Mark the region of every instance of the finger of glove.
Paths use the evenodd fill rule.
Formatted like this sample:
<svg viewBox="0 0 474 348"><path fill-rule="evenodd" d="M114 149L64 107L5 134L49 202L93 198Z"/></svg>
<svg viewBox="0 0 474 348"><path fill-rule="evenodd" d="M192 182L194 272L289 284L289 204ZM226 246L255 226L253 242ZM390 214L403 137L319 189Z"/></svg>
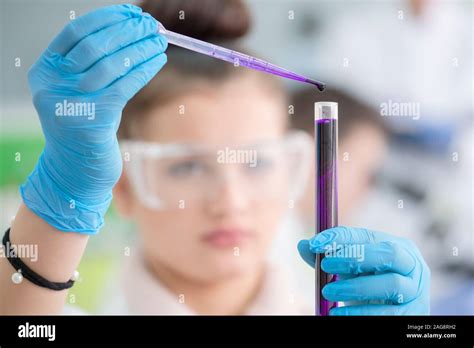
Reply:
<svg viewBox="0 0 474 348"><path fill-rule="evenodd" d="M116 80L128 74L134 69L154 57L164 52L167 46L167 40L162 36L158 35L140 41L126 47L102 59L84 74L80 81L79 89L86 93L99 90L105 88L110 85Z"/></svg>
<svg viewBox="0 0 474 348"><path fill-rule="evenodd" d="M298 243L297 248L299 253L302 258L306 263L307 264L313 268L315 268L316 258L316 254L312 253L309 249L309 241L307 240L302 240ZM348 279L356 277L358 275L352 274L340 274L338 275L339 279Z"/></svg>
<svg viewBox="0 0 474 348"><path fill-rule="evenodd" d="M373 231L363 228L356 228L341 226L322 231L310 239L310 247L311 251L319 253L325 252L327 250L327 246L335 245L356 244L371 244L379 242L396 240L398 238L381 232Z"/></svg>
<svg viewBox="0 0 474 348"><path fill-rule="evenodd" d="M91 34L102 29L117 23L134 17L141 16L142 11L139 7L132 5L111 5L86 14L70 22L53 40L48 47L48 50L52 53L64 56L81 40Z"/></svg>
<svg viewBox="0 0 474 348"><path fill-rule="evenodd" d="M394 304L400 304L409 302L415 299L418 295L418 282L409 277L402 276L396 273L385 273L385 274L362 276L345 280L341 280L327 284L322 291L323 296L330 301L358 301L381 300L388 300Z"/></svg>
<svg viewBox="0 0 474 348"><path fill-rule="evenodd" d="M307 264L313 268L315 267L316 258L316 254L310 251L309 245L309 241L307 240L300 240L298 243L297 248L299 253L301 257Z"/></svg>
<svg viewBox="0 0 474 348"><path fill-rule="evenodd" d="M62 70L68 73L77 73L84 72L95 64L99 62L105 57L112 55L119 50L151 36L157 36L157 21L150 16L141 16L136 18L132 18L112 25L94 33L86 37L77 44L61 61L57 66Z"/></svg>
<svg viewBox="0 0 474 348"><path fill-rule="evenodd" d="M341 255L347 255L347 257L339 257L336 251L333 256L326 256L321 263L321 267L325 272L335 274L358 274L374 272L394 272L403 275L407 275L411 273L417 265L415 258L408 251L404 246L398 243L387 241L374 244L346 245L341 251Z"/></svg>
<svg viewBox="0 0 474 348"><path fill-rule="evenodd" d="M167 57L165 53L161 53L141 64L136 67L124 76L117 80L111 85L107 87L108 91L114 94L122 100L127 101L131 98L142 88L160 71L167 61Z"/></svg>
<svg viewBox="0 0 474 348"><path fill-rule="evenodd" d="M334 308L330 310L330 316L368 316L372 315L377 316L384 315L388 316L393 315L397 315L416 314L418 313L412 313L412 307L411 303L402 305L372 304L348 306Z"/></svg>

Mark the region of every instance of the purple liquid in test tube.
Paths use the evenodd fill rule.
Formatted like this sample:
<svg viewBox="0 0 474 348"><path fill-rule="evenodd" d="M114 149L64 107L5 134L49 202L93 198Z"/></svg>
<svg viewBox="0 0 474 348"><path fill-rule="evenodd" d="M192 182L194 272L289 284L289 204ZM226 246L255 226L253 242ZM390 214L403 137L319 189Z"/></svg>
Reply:
<svg viewBox="0 0 474 348"><path fill-rule="evenodd" d="M336 226L338 222L337 185L337 144L338 146L337 133L338 104L333 102L316 102L315 107L316 171L316 233L317 233ZM323 316L329 315L330 309L337 306L337 302L328 301L322 297L322 290L325 285L330 282L335 281L337 276L333 276L322 271L320 265L325 254L317 254L315 267L316 273L316 315Z"/></svg>

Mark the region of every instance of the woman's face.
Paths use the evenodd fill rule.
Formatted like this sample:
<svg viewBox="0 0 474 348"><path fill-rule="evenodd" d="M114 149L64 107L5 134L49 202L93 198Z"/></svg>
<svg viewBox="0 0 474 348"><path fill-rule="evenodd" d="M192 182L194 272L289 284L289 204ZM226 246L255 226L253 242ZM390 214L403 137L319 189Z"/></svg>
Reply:
<svg viewBox="0 0 474 348"><path fill-rule="evenodd" d="M240 182L229 179L216 181L212 188L215 194L197 204L184 204L184 206L158 210L147 208L127 184L126 171L116 188L115 195L119 208L138 223L145 255L148 261L157 264L194 281L209 282L257 269L262 265L281 218L288 206L288 201L267 199L249 199L248 193L253 191ZM141 127L141 140L163 144L170 143L191 143L222 149L251 144L267 139L283 138L285 130L285 106L280 95L274 96L254 76L244 75L215 86L204 85L191 94L183 95L151 112ZM231 168L222 163L218 169L224 171Z"/></svg>

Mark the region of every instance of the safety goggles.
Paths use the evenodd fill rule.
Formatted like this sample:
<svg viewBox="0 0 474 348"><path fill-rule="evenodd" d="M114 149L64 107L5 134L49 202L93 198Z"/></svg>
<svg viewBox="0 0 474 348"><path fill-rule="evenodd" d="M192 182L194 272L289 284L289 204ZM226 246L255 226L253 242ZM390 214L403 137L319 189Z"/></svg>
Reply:
<svg viewBox="0 0 474 348"><path fill-rule="evenodd" d="M153 209L170 209L197 206L218 198L227 190L232 190L249 201L268 201L272 200L295 201L299 198L307 180L312 146L309 136L302 132L293 132L281 139L265 141L253 145L235 147L231 146L212 147L193 144L162 144L139 141L121 141L121 148L124 158L124 167L132 186L142 203Z"/></svg>

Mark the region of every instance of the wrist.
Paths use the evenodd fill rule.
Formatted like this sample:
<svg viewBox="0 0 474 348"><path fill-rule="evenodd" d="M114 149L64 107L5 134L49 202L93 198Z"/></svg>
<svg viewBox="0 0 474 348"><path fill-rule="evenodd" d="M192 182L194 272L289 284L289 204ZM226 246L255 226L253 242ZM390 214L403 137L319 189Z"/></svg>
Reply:
<svg viewBox="0 0 474 348"><path fill-rule="evenodd" d="M104 224L104 216L112 200L112 191L107 192L99 199L90 200L88 199L78 199L65 191L60 187L55 182L48 172L47 168L43 160L44 152L40 158L36 166L24 184L20 186L20 192L25 205L33 212L55 228L64 232L74 232L86 234L96 234Z"/></svg>

